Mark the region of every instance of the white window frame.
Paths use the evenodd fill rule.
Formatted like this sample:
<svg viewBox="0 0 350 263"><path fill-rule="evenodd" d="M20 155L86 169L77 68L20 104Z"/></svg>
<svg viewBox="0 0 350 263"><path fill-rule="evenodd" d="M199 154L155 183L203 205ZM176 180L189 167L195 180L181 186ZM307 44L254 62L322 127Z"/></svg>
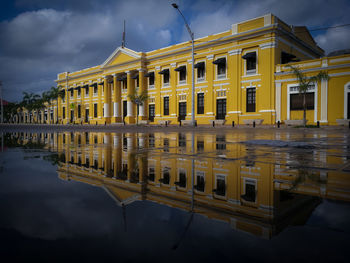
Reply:
<svg viewBox="0 0 350 263"><path fill-rule="evenodd" d="M148 86L148 89L154 89L155 87L155 77L156 79L155 75L155 71L149 71L148 73L152 73L153 72L154 76L154 84L152 85L150 85L150 78L149 76L147 82Z"/></svg>
<svg viewBox="0 0 350 263"><path fill-rule="evenodd" d="M170 68L168 67L161 69L164 70L168 69L169 71L169 82L167 83L164 82L164 74L160 74L162 75L162 79L161 77L162 81L162 87L169 87L170 85L170 76L171 78L170 74L171 76L170 72Z"/></svg>
<svg viewBox="0 0 350 263"><path fill-rule="evenodd" d="M215 66L215 80L223 80L227 79L227 72L228 62L227 55L220 55L222 56L218 56L214 58L214 61L221 58L225 58L226 59L225 68L225 74L218 75L218 65L214 64Z"/></svg>
<svg viewBox="0 0 350 263"><path fill-rule="evenodd" d="M175 71L177 72L177 80L179 85L186 85L187 83L188 75L187 71L188 69L188 65L186 64L179 64L177 67L177 68L183 66L187 67L186 68L186 75L185 80L180 80L180 72Z"/></svg>
<svg viewBox="0 0 350 263"><path fill-rule="evenodd" d="M205 192L205 187L206 189L205 185L206 181L206 176L204 171L199 171L197 170L195 174L195 185L196 185L198 184L197 179L198 175L199 176L204 178L204 190L203 192L201 191L195 190L201 193L203 193Z"/></svg>
<svg viewBox="0 0 350 263"><path fill-rule="evenodd" d="M256 54L256 66L255 70L249 70L248 72L247 67L247 63L246 59L241 58L244 60L244 76L251 76L258 75L258 48L250 50L248 50L244 51L242 54L243 57L245 54L255 52Z"/></svg>
<svg viewBox="0 0 350 263"><path fill-rule="evenodd" d="M253 178L244 177L243 180L243 190L242 192L244 196L246 193L246 186L247 184L254 185L255 189L255 201L253 202L246 201L244 200L245 202L254 203L256 204L257 202L258 197L257 194L257 183L258 183L257 179Z"/></svg>
<svg viewBox="0 0 350 263"><path fill-rule="evenodd" d="M87 95L86 90L86 88L84 88L85 92L84 90L84 96L85 98L89 97L90 93L90 85L88 88L89 92Z"/></svg>
<svg viewBox="0 0 350 263"><path fill-rule="evenodd" d="M290 94L298 94L300 90L296 90L290 91L292 87L297 87L299 86L298 83L294 83L292 84L288 84L287 87L287 120L290 120ZM310 83L310 86L313 86L314 88L309 90L308 88L308 92L314 92L314 122L317 122L317 117L318 109L317 111L318 101L318 88L317 83Z"/></svg>
<svg viewBox="0 0 350 263"><path fill-rule="evenodd" d="M178 170L177 177L177 181L181 180L180 179L180 172L184 172L186 179L186 187L177 186L176 184L176 186L182 189L186 189L187 187L187 182L188 184L187 178L188 180L187 175L187 170L183 168L179 168Z"/></svg>
<svg viewBox="0 0 350 263"><path fill-rule="evenodd" d="M164 166L163 168L162 166L161 174L161 178L164 179L164 171L168 170L169 176L169 184L165 184L164 182L161 182L161 184L166 186L170 186L171 174L171 167Z"/></svg>
<svg viewBox="0 0 350 263"><path fill-rule="evenodd" d="M97 90L96 89L97 92L95 93L95 85L93 88L93 97L97 97L98 96L98 87L96 88Z"/></svg>
<svg viewBox="0 0 350 263"><path fill-rule="evenodd" d="M202 83L206 81L206 60L198 60L196 63L196 64L199 63L203 62L205 66L204 67L204 77L200 78L198 78L198 71L197 67L195 72L196 76L196 83Z"/></svg>
<svg viewBox="0 0 350 263"><path fill-rule="evenodd" d="M350 94L350 82L347 82L344 86L344 119L350 119L350 116L347 116L347 111L348 103L350 103L350 101L347 100L348 94L349 92Z"/></svg>
<svg viewBox="0 0 350 263"><path fill-rule="evenodd" d="M220 177L224 178L225 184L225 195L217 195L215 192L214 195L215 197L224 198L227 196L227 188L228 190L227 183L227 174L215 174L215 183L214 181L215 188L213 189L217 189L217 179Z"/></svg>

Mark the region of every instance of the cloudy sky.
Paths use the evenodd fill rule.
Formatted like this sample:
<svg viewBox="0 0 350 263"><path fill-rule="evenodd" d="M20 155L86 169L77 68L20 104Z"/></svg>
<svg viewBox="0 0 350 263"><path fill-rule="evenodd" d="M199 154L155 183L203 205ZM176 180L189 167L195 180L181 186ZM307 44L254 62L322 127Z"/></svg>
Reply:
<svg viewBox="0 0 350 263"><path fill-rule="evenodd" d="M126 19L126 46L137 51L148 51L187 40L188 36L181 17L170 4L175 1L180 7L187 19L196 37L200 37L226 30L234 23L259 16L268 13L273 13L287 23L295 25L306 25L309 29L313 29L346 24L350 24L350 0L204 0L72 0L0 0L0 79L3 84L4 99L11 101L21 101L23 91L32 92L40 94L54 85L57 73L76 70L101 64L121 43L123 20ZM312 31L313 35L318 43L327 53L334 50L350 48L350 26L333 29Z"/></svg>

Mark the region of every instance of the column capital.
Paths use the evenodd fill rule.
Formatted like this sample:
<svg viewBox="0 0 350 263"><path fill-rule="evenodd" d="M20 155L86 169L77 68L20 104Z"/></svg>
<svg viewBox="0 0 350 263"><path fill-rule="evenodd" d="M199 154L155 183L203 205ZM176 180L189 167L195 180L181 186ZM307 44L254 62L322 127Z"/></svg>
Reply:
<svg viewBox="0 0 350 263"><path fill-rule="evenodd" d="M117 73L113 73L112 75L113 77L117 77L118 74Z"/></svg>
<svg viewBox="0 0 350 263"><path fill-rule="evenodd" d="M126 74L129 75L133 72L131 71L125 71Z"/></svg>
<svg viewBox="0 0 350 263"><path fill-rule="evenodd" d="M146 69L141 68L136 70L140 71L138 72L146 72Z"/></svg>

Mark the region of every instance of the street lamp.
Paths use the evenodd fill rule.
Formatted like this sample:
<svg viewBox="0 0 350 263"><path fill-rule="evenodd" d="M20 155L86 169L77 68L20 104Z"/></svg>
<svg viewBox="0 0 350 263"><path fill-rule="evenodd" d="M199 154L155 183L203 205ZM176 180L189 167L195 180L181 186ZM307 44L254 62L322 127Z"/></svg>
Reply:
<svg viewBox="0 0 350 263"><path fill-rule="evenodd" d="M196 126L195 115L195 92L194 73L194 34L191 30L185 18L176 3L172 3L171 5L176 9L177 9L180 14L184 20L185 24L186 27L191 38L192 46L192 107L191 116L192 118L191 125Z"/></svg>

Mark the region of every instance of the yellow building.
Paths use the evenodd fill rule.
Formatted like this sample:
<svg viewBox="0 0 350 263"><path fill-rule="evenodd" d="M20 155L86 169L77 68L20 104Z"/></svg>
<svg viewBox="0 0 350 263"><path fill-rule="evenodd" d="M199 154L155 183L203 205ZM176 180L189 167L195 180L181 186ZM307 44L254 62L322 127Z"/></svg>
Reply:
<svg viewBox="0 0 350 263"><path fill-rule="evenodd" d="M56 82L65 92L65 97L58 99L58 117L56 121L63 124L72 123L108 124L113 123L135 123L138 114L140 123L162 124L166 121L171 124L188 123L191 119L192 83L192 67L195 67L195 119L198 124L229 124L233 121L237 124L261 123L267 124L300 118L300 111L288 110L290 97L296 90L291 88L296 83L293 76L286 72L286 67L280 64L295 61L304 61L293 64L310 73L325 69L330 73L331 79L315 89L314 109L308 111L309 122L319 121L326 124L336 124L336 119L349 119L347 104L349 89L349 55L320 59L325 53L319 48L305 27L297 27L289 26L271 13L260 17L235 24L227 31L195 40L195 62L191 58L191 43L186 42L147 52L137 52L120 46L100 65L70 73L66 72L58 74ZM148 99L138 107L129 95L147 93ZM340 105L340 101L344 101L344 105Z"/></svg>
<svg viewBox="0 0 350 263"><path fill-rule="evenodd" d="M326 72L330 78L319 83L315 83L309 87L306 95L307 119L309 123L315 123L318 121L322 124L329 124L331 125L338 124L342 125L349 122L350 116L350 54L324 57L318 59L308 60L295 63L289 63L288 66L282 65L277 65L275 74L276 104L276 119L288 123L296 123L301 119L303 114L301 97L298 93L298 83L295 76L291 71L290 65L299 68L301 72L309 76L315 76L321 71Z"/></svg>

